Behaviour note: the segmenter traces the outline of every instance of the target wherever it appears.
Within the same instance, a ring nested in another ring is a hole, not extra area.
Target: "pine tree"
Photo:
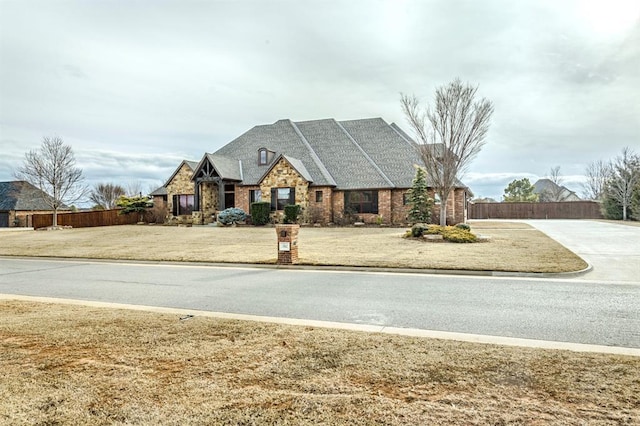
[[[408,192],[408,204],[411,206],[408,214],[408,220],[412,223],[426,223],[430,222],[433,203],[433,199],[428,196],[426,176],[426,171],[421,167],[416,167],[416,175],[412,183],[412,187]]]

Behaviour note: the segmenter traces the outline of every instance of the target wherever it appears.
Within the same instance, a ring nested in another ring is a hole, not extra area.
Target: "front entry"
[[[235,207],[235,185],[233,184],[224,184],[224,209],[232,207]]]

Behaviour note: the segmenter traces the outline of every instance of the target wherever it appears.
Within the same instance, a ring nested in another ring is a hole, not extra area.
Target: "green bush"
[[[246,213],[242,209],[236,208],[228,208],[219,213],[217,218],[218,222],[224,225],[229,225],[244,221],[247,217]]]
[[[427,224],[421,223],[417,223],[411,227],[411,236],[415,238],[421,237],[423,236],[425,232],[429,227]]]
[[[283,219],[285,224],[290,224],[297,223],[298,217],[300,215],[301,209],[300,205],[286,205],[284,208],[284,219]]]
[[[459,243],[472,243],[477,241],[476,235],[472,234],[470,231],[453,226],[448,226],[443,229],[441,233],[442,233],[444,239],[450,242]]]
[[[464,223],[459,223],[455,225],[455,227],[463,230],[470,231],[471,229],[469,225]]]
[[[268,224],[270,219],[270,202],[255,202],[251,204],[250,209],[252,221],[254,225],[262,226]]]

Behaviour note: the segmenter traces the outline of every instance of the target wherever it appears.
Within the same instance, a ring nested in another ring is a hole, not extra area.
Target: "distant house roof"
[[[0,182],[0,211],[42,211],[51,210],[51,206],[44,200],[52,198],[50,196],[31,184],[25,181],[8,181],[6,182]],[[69,208],[63,205],[60,209],[65,210]]]
[[[282,155],[300,172],[306,173],[305,179],[317,186],[333,186],[341,190],[376,188],[410,188],[415,175],[414,164],[422,164],[414,141],[394,123],[390,125],[380,118],[343,121],[330,119],[296,122],[289,120],[280,120],[272,124],[256,126],[221,148],[213,154],[215,165],[223,158],[238,166],[243,185],[256,185]],[[258,153],[262,147],[276,153],[268,164],[259,164]],[[466,187],[458,181],[459,187]]]
[[[537,180],[534,184],[534,193],[539,195],[541,201],[548,201],[549,198],[558,198],[550,201],[581,201],[581,198],[577,196],[577,194],[564,186],[558,185],[550,179],[545,178]]]

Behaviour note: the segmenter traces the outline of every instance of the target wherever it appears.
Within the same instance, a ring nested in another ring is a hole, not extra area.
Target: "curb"
[[[284,325],[301,326],[345,330],[358,332],[377,333],[413,337],[456,341],[483,344],[487,344],[550,350],[566,350],[575,352],[608,354],[640,357],[640,348],[635,348],[589,344],[519,338],[418,329],[371,325],[276,317],[261,316],[161,307],[100,302],[70,299],[39,297],[5,294],[0,294],[0,300],[15,300],[42,303],[50,303],[93,307],[107,309],[119,309],[141,311],[162,314],[172,314],[191,317],[196,316],[223,319],[260,322]]]
[[[477,270],[431,269],[360,266],[320,265],[310,265],[305,264],[287,265],[252,263],[235,263],[179,261],[150,260],[114,259],[37,256],[0,256],[0,259],[45,260],[55,261],[109,263],[156,265],[191,266],[233,268],[295,270],[305,271],[306,270],[334,272],[388,273],[407,274],[450,275],[492,277],[537,278],[573,278],[581,276],[589,272],[593,269],[592,265],[586,262],[588,266],[582,270],[576,271],[554,273],[538,272],[497,271]]]

